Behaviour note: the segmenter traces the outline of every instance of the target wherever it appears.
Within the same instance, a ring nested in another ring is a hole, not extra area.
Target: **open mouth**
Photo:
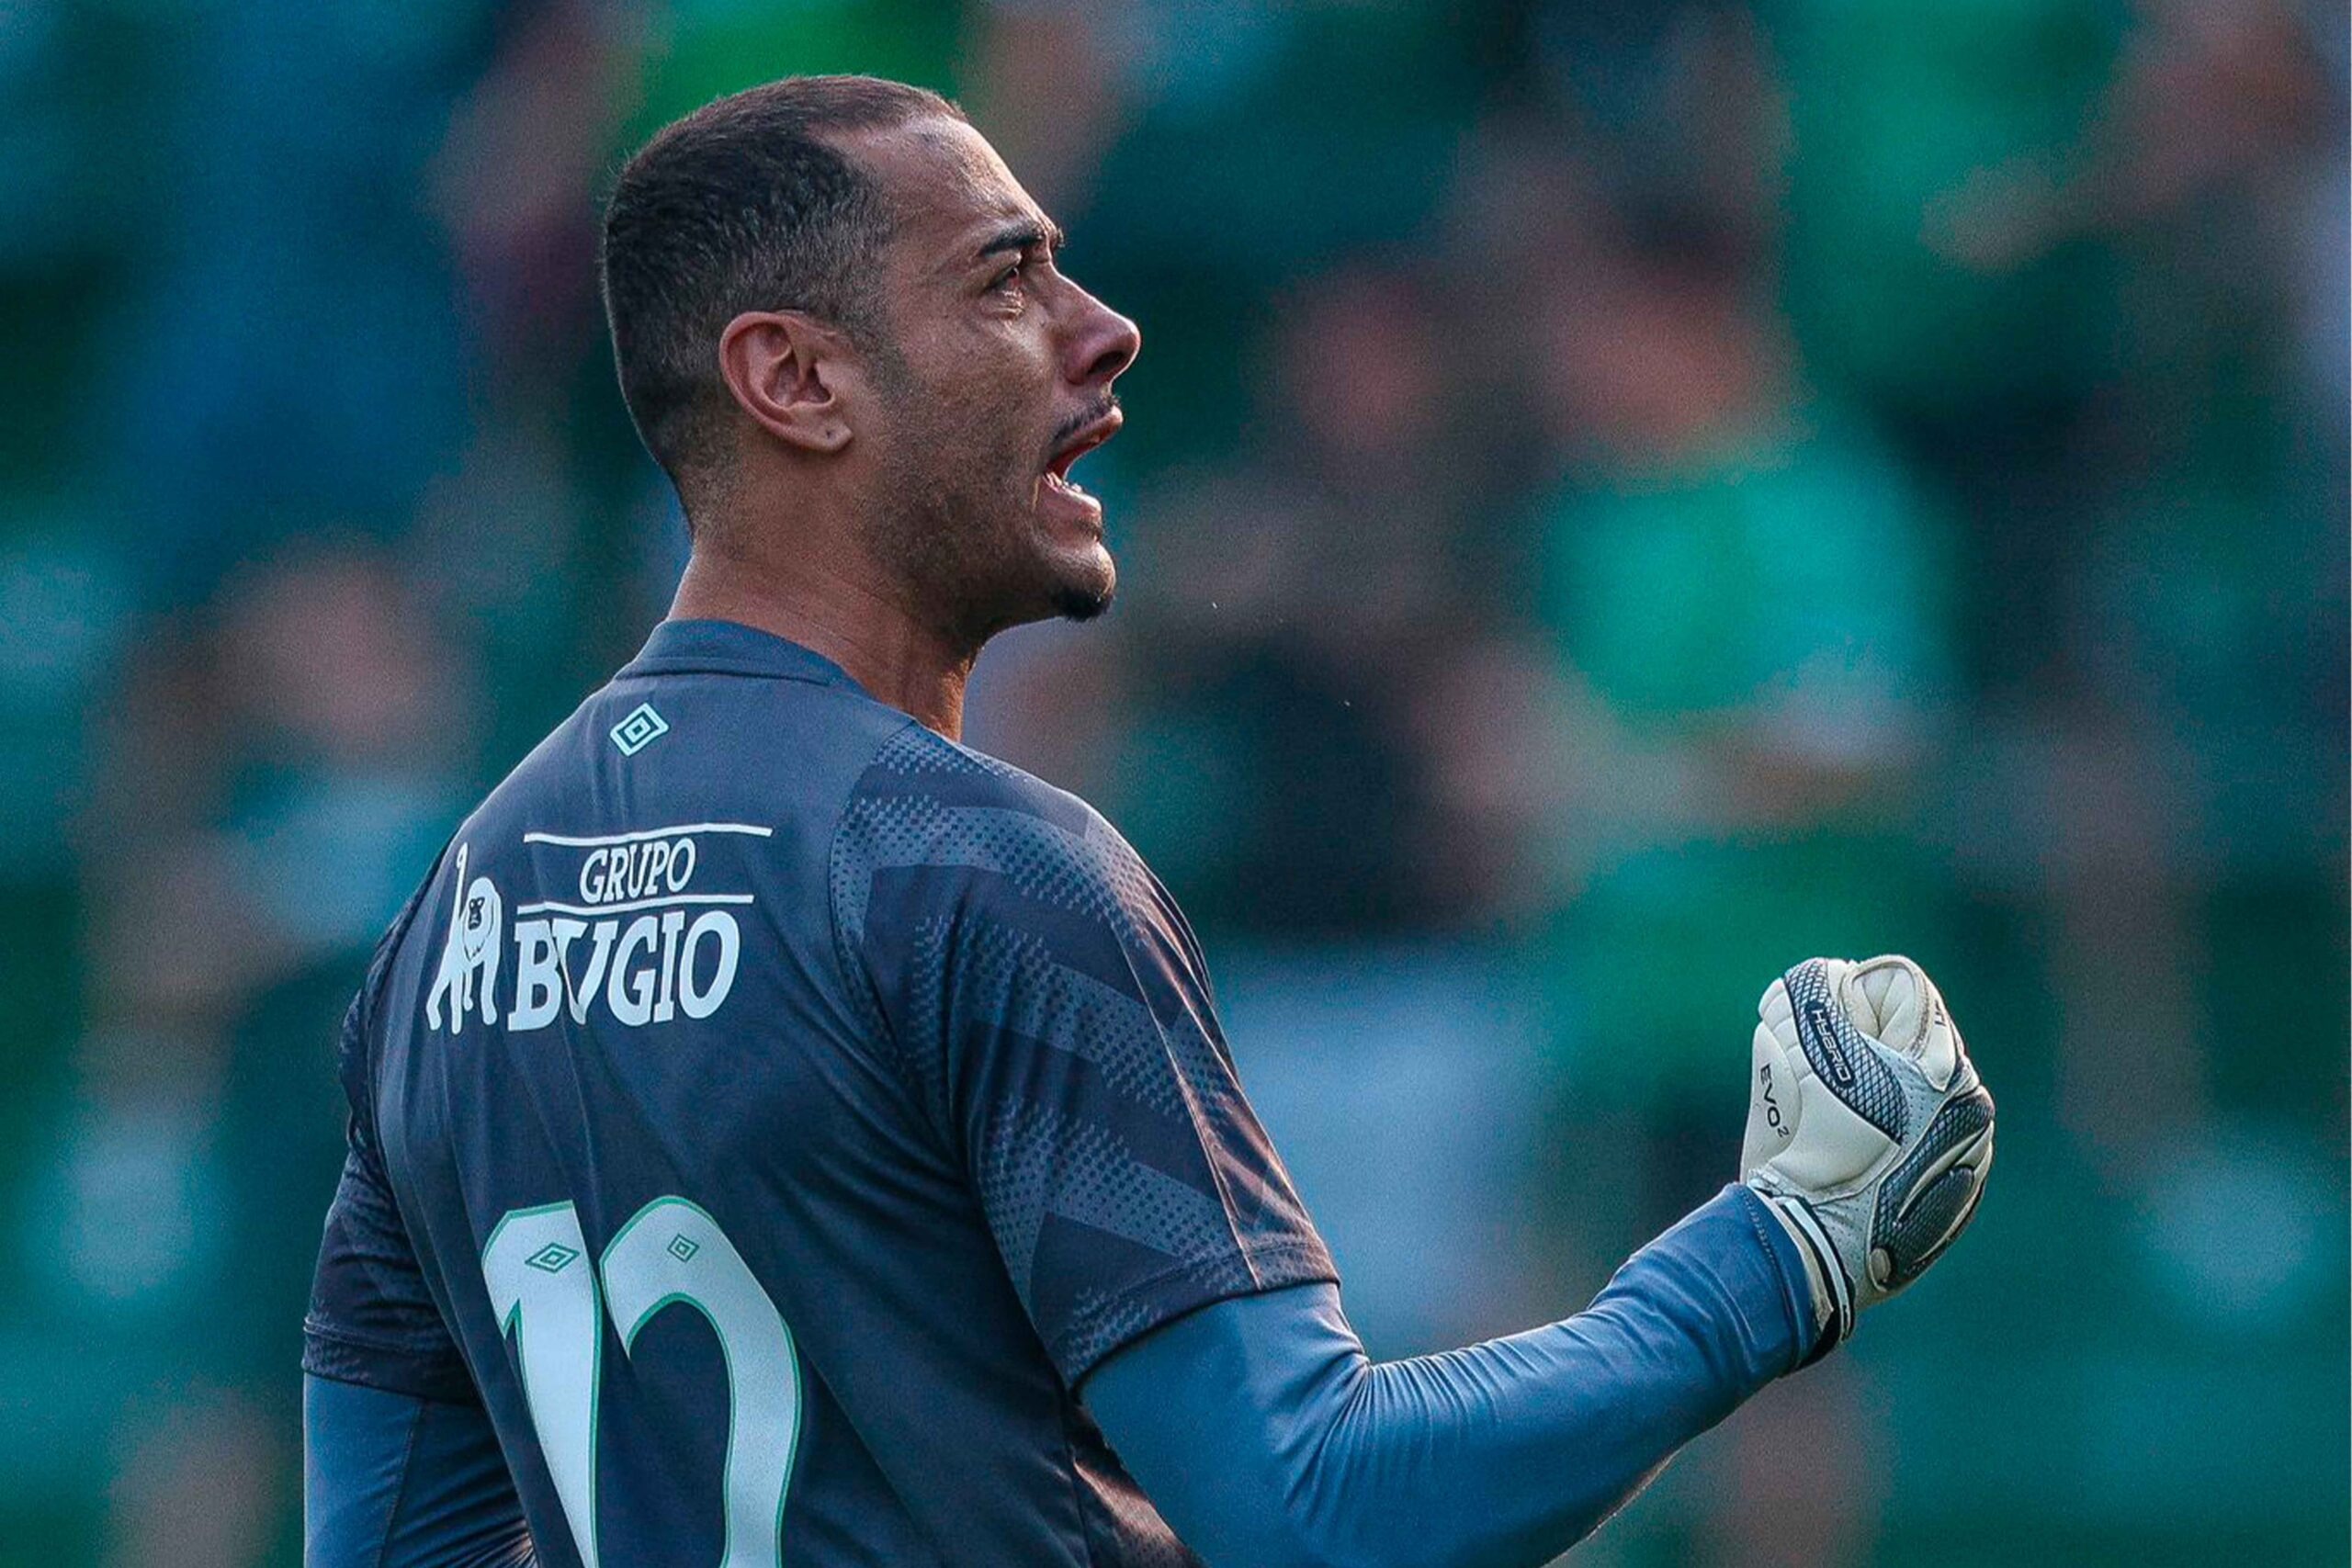
[[[1044,468],[1043,480],[1048,488],[1080,498],[1091,499],[1084,490],[1069,479],[1069,470],[1079,459],[1111,438],[1123,424],[1124,415],[1114,405],[1071,434],[1054,453]]]

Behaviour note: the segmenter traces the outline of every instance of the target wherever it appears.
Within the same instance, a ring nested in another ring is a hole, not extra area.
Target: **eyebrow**
[[[1002,252],[1025,250],[1042,243],[1052,249],[1059,249],[1067,239],[1061,228],[1050,220],[1023,219],[1011,223],[997,231],[977,253],[977,257],[983,259]]]

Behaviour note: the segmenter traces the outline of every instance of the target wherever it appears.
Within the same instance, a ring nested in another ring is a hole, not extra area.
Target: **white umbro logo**
[[[641,704],[609,730],[610,739],[624,756],[633,756],[669,730],[669,726],[650,704]]]

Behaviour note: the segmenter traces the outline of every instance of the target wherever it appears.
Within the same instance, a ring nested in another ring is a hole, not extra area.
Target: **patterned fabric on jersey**
[[[1064,1378],[1074,1385],[1106,1352],[1203,1301],[1331,1277],[1331,1265],[1238,1085],[1211,1004],[1197,944],[1173,900],[1125,841],[1083,802],[917,727],[888,742],[861,780],[834,847],[832,886],[846,950],[871,984],[880,1022],[924,1111],[968,1172],[1017,1292]]]
[[[1329,1259],[1243,1097],[1215,1017],[1198,948],[1170,898],[1113,830],[1077,799],[924,730],[809,650],[739,625],[674,622],[527,757],[467,820],[382,947],[345,1030],[352,1153],[324,1234],[303,1363],[314,1375],[484,1410],[546,1566],[778,1560],[793,1568],[881,1563],[925,1568],[1171,1568],[1193,1562],[1126,1474],[1076,1395],[1080,1379],[1124,1344],[1210,1301],[1333,1277]]]

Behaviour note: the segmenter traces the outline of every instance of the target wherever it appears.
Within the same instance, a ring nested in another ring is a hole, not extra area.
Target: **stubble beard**
[[[1106,570],[1101,582],[1078,581],[1040,537],[1041,524],[1035,512],[1035,454],[1007,411],[933,392],[899,369],[892,380],[894,459],[868,528],[869,548],[905,582],[930,621],[950,641],[975,653],[989,637],[1017,624],[1057,617],[1080,623],[1097,618],[1109,607],[1115,592],[1115,570]]]

